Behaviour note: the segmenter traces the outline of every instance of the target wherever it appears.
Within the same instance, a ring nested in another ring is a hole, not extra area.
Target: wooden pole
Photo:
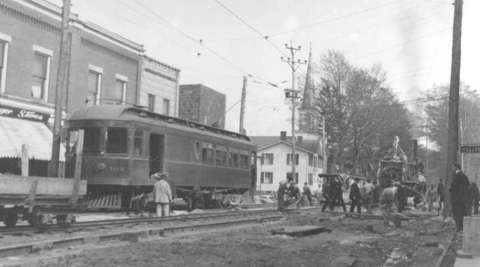
[[[461,56],[461,36],[462,10],[463,0],[455,0],[454,22],[453,31],[452,59],[451,68],[450,94],[449,99],[449,114],[448,133],[447,154],[446,175],[445,180],[446,188],[449,188],[453,178],[453,170],[452,165],[458,161],[459,115],[459,98],[460,78]],[[446,191],[445,198],[445,206],[443,214],[445,218],[448,214],[452,214],[452,207],[450,201],[450,192]]]
[[[79,185],[81,177],[82,160],[83,156],[84,131],[85,130],[79,130],[78,133],[78,137],[76,147],[76,157],[75,166],[74,181],[73,192],[72,205],[76,205],[78,199],[79,191]]]
[[[22,147],[21,167],[21,175],[24,176],[29,176],[29,163],[28,148],[28,144],[23,144]]]
[[[239,133],[241,134],[245,134],[244,127],[244,119],[245,107],[245,103],[247,84],[247,77],[245,76],[243,76],[243,85],[241,99],[241,105],[240,116],[240,120]]]
[[[58,177],[58,169],[61,140],[61,129],[62,115],[64,100],[64,94],[66,83],[67,70],[68,64],[67,60],[68,54],[69,40],[68,36],[70,11],[71,0],[63,0],[62,21],[62,29],[61,36],[59,65],[58,68],[56,84],[55,110],[54,117],[54,123],[52,147],[51,160],[48,167],[48,177]]]

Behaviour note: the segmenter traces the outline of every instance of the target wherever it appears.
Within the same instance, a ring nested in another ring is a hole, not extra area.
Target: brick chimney
[[[280,140],[285,141],[286,141],[286,131],[281,131],[280,134]]]

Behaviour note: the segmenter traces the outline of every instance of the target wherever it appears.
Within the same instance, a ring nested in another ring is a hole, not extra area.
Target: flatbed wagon
[[[59,226],[69,226],[73,219],[71,213],[83,209],[82,205],[77,204],[86,195],[87,189],[87,182],[73,179],[34,177],[29,177],[13,175],[0,175],[0,220],[4,223],[6,227],[14,227],[17,223],[19,218],[26,220],[33,226],[40,229],[55,218]]]

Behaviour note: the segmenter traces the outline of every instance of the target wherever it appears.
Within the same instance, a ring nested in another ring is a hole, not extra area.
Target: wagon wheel
[[[5,215],[4,214],[3,221],[4,223],[7,228],[11,228],[15,226],[18,220],[18,214],[16,213],[9,213]]]
[[[67,219],[68,215],[63,214],[61,215],[57,215],[56,217],[57,221],[57,225],[58,225],[62,228],[68,228],[71,224],[71,222],[67,222]]]

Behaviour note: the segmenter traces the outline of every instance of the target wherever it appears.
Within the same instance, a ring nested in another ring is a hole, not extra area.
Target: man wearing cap
[[[157,217],[164,217],[169,216],[169,209],[172,202],[172,195],[169,184],[164,179],[169,175],[166,173],[156,173],[150,177],[159,180],[155,183],[153,191],[154,200],[157,205],[156,214],[157,212]]]
[[[453,164],[454,175],[453,180],[449,188],[449,191],[451,195],[452,211],[455,222],[456,223],[457,231],[463,231],[463,217],[467,215],[467,204],[469,197],[469,183],[468,178],[461,170],[461,166],[458,162]]]

